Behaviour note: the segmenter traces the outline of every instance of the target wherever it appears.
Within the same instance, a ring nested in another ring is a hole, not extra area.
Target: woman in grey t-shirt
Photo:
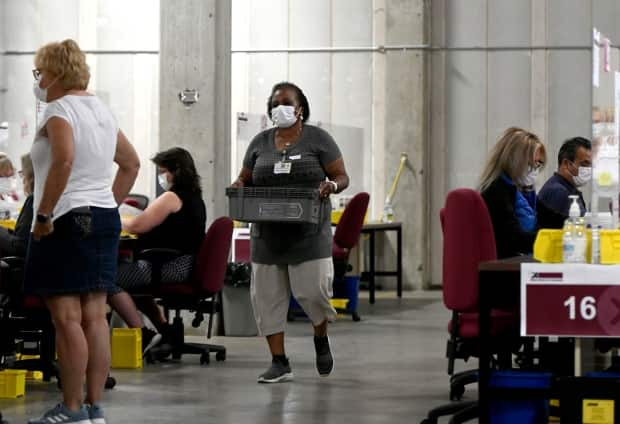
[[[284,348],[284,333],[291,291],[313,323],[317,370],[321,376],[328,376],[333,368],[333,360],[327,336],[327,323],[337,315],[330,303],[333,277],[331,218],[331,205],[328,198],[331,193],[338,193],[348,186],[349,180],[339,148],[327,132],[317,127],[305,124],[310,114],[308,101],[300,88],[290,82],[275,84],[267,103],[267,111],[275,126],[258,134],[248,147],[240,174],[232,187],[254,186],[318,188],[325,205],[319,224],[264,223],[253,224],[251,238],[252,275],[251,290],[253,308],[259,330],[266,338],[273,358],[271,367],[257,378],[260,383],[273,383],[291,380],[293,376]]]

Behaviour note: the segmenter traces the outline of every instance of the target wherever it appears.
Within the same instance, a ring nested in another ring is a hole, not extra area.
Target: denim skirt
[[[24,292],[43,296],[78,295],[94,292],[107,292],[114,288],[116,281],[118,249],[121,227],[119,214],[117,208],[82,207],[73,210],[55,220],[53,233],[37,241],[30,235],[24,274]]]

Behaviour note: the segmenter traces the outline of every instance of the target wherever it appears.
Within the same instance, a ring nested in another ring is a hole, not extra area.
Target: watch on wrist
[[[38,213],[36,216],[36,219],[38,223],[46,223],[50,220],[50,216],[45,214]]]

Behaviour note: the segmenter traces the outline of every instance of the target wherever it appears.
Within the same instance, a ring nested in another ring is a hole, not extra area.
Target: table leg
[[[375,303],[375,232],[372,230],[369,234],[369,241],[370,269],[368,275],[369,301],[370,305]]]
[[[397,230],[397,296],[402,299],[402,228],[399,227]]]
[[[485,424],[489,424],[489,399],[488,388],[490,379],[491,369],[490,334],[490,318],[491,310],[489,297],[485,288],[487,280],[490,280],[490,272],[479,272],[479,340],[480,344],[479,367],[479,422]]]
[[[574,341],[574,375],[577,377],[582,375],[582,358],[581,343],[581,339],[579,338],[575,338]]]

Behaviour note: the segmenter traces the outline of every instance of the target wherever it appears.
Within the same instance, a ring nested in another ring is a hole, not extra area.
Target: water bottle
[[[586,238],[585,221],[580,215],[580,209],[577,200],[578,196],[568,196],[572,201],[569,211],[569,217],[566,219],[563,230],[563,263],[586,263],[586,246],[587,242]]]
[[[597,225],[592,227],[592,234],[591,255],[591,259],[590,263],[595,264],[600,264],[600,230],[601,226]]]
[[[384,206],[383,215],[383,222],[388,223],[394,222],[393,221],[393,210],[392,206],[390,202],[385,202]]]

